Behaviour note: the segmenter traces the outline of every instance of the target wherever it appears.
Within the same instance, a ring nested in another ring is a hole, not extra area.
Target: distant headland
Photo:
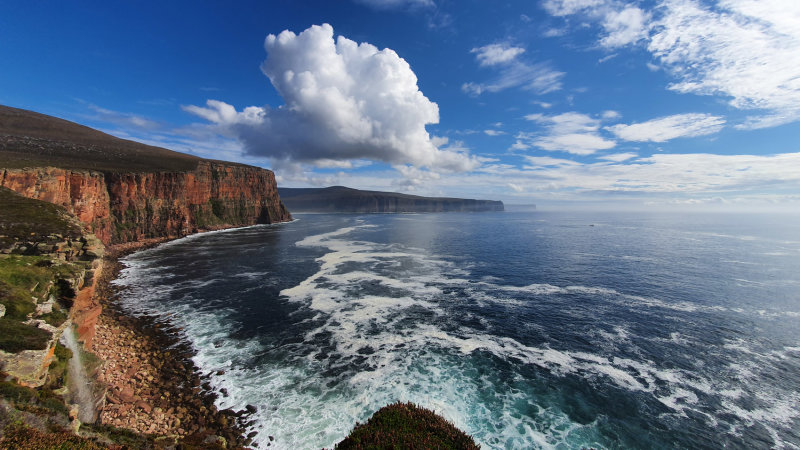
[[[310,212],[317,213],[422,213],[445,212],[475,212],[504,211],[504,204],[500,201],[437,197],[425,197],[391,192],[369,191],[354,189],[342,186],[333,186],[324,188],[278,188],[280,198],[289,210],[296,213]]]

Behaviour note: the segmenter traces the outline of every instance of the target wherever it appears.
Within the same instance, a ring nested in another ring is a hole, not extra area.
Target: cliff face
[[[8,188],[26,197],[49,202],[63,207],[76,216],[80,221],[89,226],[104,243],[110,243],[110,207],[109,198],[103,175],[96,172],[81,172],[48,167],[31,169],[3,170],[0,174],[0,186]]]
[[[182,236],[203,229],[209,229],[286,221],[292,218],[279,199],[274,174],[270,171],[253,167],[207,162],[200,162],[196,170],[190,172],[110,173],[107,177],[111,213],[115,220],[112,232],[112,242],[117,243],[134,241],[145,238]]]
[[[64,207],[89,226],[95,235],[105,244],[116,244],[157,237],[178,237],[200,230],[286,221],[292,218],[279,199],[274,174],[270,171],[254,167],[205,161],[200,161],[195,170],[168,172],[102,172],[53,168],[5,169],[0,173],[0,185],[32,198],[47,201]]]
[[[87,349],[91,348],[96,322],[101,310],[100,304],[93,298],[95,274],[101,269],[105,246],[92,234],[84,232],[82,222],[62,208],[47,202],[29,199],[4,188],[0,189],[0,287],[0,368],[22,384],[30,387],[41,386],[44,382],[56,351],[56,342],[71,325],[76,325],[79,339],[84,342]],[[68,177],[60,181],[68,182]]]

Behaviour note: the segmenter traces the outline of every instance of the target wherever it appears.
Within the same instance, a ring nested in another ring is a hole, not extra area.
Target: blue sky
[[[508,203],[561,207],[765,207],[796,211],[800,201],[800,3],[793,0],[551,0],[517,1],[421,0],[320,1],[197,2],[12,2],[0,6],[0,103],[59,116],[124,137],[206,157],[245,162],[275,170],[280,185],[300,187],[334,185],[435,195],[501,199]]]

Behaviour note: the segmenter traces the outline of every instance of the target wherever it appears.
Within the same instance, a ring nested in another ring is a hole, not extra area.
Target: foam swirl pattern
[[[210,375],[215,388],[229,393],[218,399],[219,407],[241,409],[252,403],[260,409],[253,430],[262,449],[273,435],[278,448],[329,448],[342,439],[353,425],[391,401],[412,401],[436,410],[489,448],[752,448],[800,446],[800,232],[790,221],[755,222],[719,216],[697,216],[530,213],[399,215],[307,215],[292,223],[193,236],[129,256],[119,280],[124,306],[133,314],[148,314],[182,328],[181,335],[195,347],[197,364]]]

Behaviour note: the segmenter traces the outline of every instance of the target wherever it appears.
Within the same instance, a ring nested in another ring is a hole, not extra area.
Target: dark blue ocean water
[[[131,255],[119,279],[125,307],[132,313],[154,315],[183,328],[183,335],[197,350],[196,362],[228,396],[218,399],[219,407],[241,409],[248,403],[258,406],[257,440],[263,448],[273,435],[272,448],[318,448],[335,444],[359,421],[390,401],[411,401],[435,410],[472,435],[486,448],[798,448],[800,444],[800,221],[789,215],[674,214],[515,212],[506,213],[394,215],[300,215],[294,223],[196,235]]]

